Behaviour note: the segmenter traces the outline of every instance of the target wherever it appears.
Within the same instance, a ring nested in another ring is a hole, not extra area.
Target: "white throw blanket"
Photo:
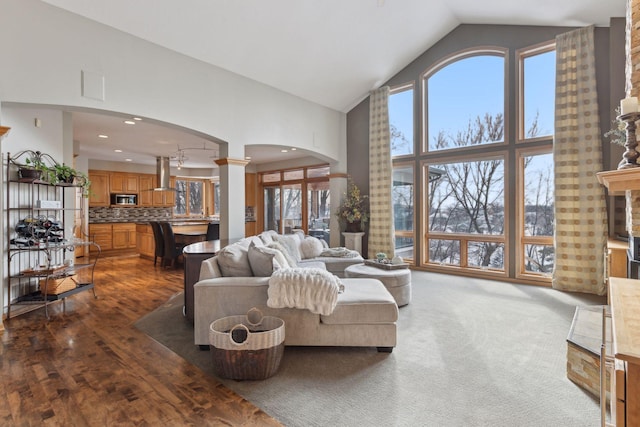
[[[337,303],[338,294],[343,290],[343,286],[338,277],[325,270],[314,268],[294,268],[274,271],[269,281],[267,305],[272,308],[292,308],[307,309],[314,313],[325,315],[331,315]]]
[[[356,257],[360,255],[357,251],[348,249],[344,247],[335,247],[333,248],[327,248],[322,251],[319,257],[334,257],[351,258]]]

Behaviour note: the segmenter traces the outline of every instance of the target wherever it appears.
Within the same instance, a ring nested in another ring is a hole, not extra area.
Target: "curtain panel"
[[[390,259],[394,256],[394,233],[392,195],[392,170],[388,105],[389,87],[385,86],[370,93],[369,166],[369,190],[370,216],[368,242],[368,255],[369,259],[375,259],[378,252],[385,252]]]
[[[604,254],[607,237],[607,223],[604,190],[597,180],[596,173],[602,170],[601,137],[596,86],[594,40],[594,27],[590,26],[560,35],[556,38],[556,77],[554,154],[555,174],[555,265],[552,282],[553,288],[567,291],[584,292],[602,295],[606,292],[604,280]]]

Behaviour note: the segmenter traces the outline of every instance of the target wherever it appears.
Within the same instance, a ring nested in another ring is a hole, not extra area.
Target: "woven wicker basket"
[[[256,308],[252,308],[246,315],[230,316],[219,319],[211,323],[209,333],[209,338],[214,370],[219,377],[237,380],[262,380],[274,375],[278,370],[284,350],[285,328],[283,320],[277,317],[265,316]]]
[[[48,295],[58,295],[62,293],[77,288],[77,275],[72,275],[59,278],[55,278],[41,279],[39,283],[40,288],[43,294],[45,293]],[[48,279],[48,283],[46,282]]]

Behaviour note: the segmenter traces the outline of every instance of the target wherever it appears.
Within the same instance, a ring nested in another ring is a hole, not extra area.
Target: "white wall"
[[[270,87],[176,53],[36,0],[0,0],[0,51],[3,57],[0,72],[0,98],[5,102],[15,102],[93,108],[138,115],[193,129],[229,142],[229,157],[244,158],[244,144],[264,144],[287,145],[308,149],[339,161],[346,157],[345,137],[339,122],[344,114],[301,99]],[[103,75],[105,79],[104,102],[83,97],[81,93],[81,74],[83,70]],[[222,41],[201,40],[202,44]],[[3,124],[12,125],[3,117]]]
[[[42,110],[38,106],[112,111],[149,118],[195,130],[227,142],[225,150],[229,157],[243,159],[245,144],[285,145],[309,150],[331,159],[332,169],[342,170],[346,169],[346,135],[344,114],[304,100],[270,87],[176,53],[36,0],[0,0],[0,98],[3,102],[33,105],[35,108],[0,108],[0,124],[12,127],[11,134],[2,141],[2,153],[15,152],[22,149],[39,149],[68,164],[74,163],[68,157],[72,150],[67,118],[60,112]],[[82,96],[81,77],[83,71],[105,76],[105,95],[103,101]],[[244,218],[244,198],[234,193],[235,198],[230,198],[229,215]],[[228,227],[229,238],[243,237],[245,225],[237,221]],[[75,167],[84,171],[89,165],[88,159],[78,159]],[[43,126],[35,129],[32,122],[36,113],[42,120]],[[223,42],[214,40],[194,41],[204,43]]]

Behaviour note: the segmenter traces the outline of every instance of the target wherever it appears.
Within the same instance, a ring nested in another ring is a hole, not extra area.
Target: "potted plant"
[[[84,197],[88,196],[91,183],[87,175],[67,165],[56,163],[53,167],[49,169],[49,181],[53,184],[57,184],[61,183],[66,184],[74,184],[82,188]]]
[[[345,224],[345,232],[359,232],[363,230],[369,218],[368,203],[368,196],[365,195],[361,195],[359,188],[349,179],[347,192],[343,196],[342,202],[336,214],[341,224]]]
[[[18,172],[20,179],[39,180],[43,178],[43,175],[48,178],[49,170],[48,163],[52,165],[56,163],[52,157],[39,151],[28,150],[24,150],[12,158],[12,162],[18,166]]]

